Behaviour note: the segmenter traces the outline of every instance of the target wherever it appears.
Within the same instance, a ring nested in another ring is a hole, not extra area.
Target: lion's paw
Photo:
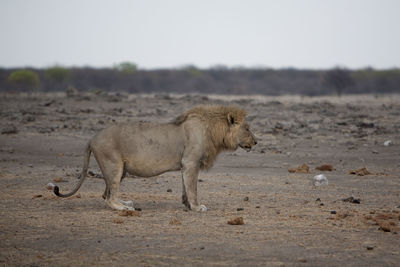
[[[125,206],[134,207],[134,202],[131,200],[126,201],[120,200],[119,201],[120,203]]]
[[[131,211],[135,211],[135,208],[130,206],[124,206],[122,210]]]

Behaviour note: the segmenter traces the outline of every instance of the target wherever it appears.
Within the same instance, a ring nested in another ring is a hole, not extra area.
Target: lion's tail
[[[73,195],[79,190],[85,179],[87,175],[90,158],[91,152],[92,152],[90,142],[88,142],[87,146],[86,144],[84,159],[84,163],[82,171],[79,177],[79,182],[71,192],[66,194],[61,194],[59,191],[59,187],[57,186],[54,187],[54,192],[57,196],[65,198],[65,197],[69,197]]]

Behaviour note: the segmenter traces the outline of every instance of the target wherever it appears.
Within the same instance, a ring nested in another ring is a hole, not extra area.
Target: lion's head
[[[206,127],[206,144],[204,157],[202,161],[202,167],[207,169],[211,167],[218,153],[224,150],[236,150],[239,146],[249,152],[253,146],[257,144],[256,138],[255,137],[250,130],[250,125],[244,120],[247,114],[245,110],[234,106],[199,106],[187,111],[182,115],[177,118],[174,122],[176,124],[180,124],[188,120],[196,119]]]

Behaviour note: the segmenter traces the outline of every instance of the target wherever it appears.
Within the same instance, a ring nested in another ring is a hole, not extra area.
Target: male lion
[[[152,177],[168,171],[176,171],[181,170],[183,187],[182,196],[182,202],[189,209],[200,211],[207,211],[206,207],[197,203],[197,182],[199,170],[211,168],[216,157],[222,150],[236,150],[238,146],[250,152],[252,146],[257,144],[256,138],[250,131],[249,125],[245,122],[246,112],[239,108],[231,106],[199,106],[185,112],[170,123],[159,124],[146,122],[119,124],[104,129],[88,142],[85,152],[84,164],[79,183],[75,187],[72,192],[65,194],[60,194],[58,186],[54,186],[54,193],[61,197],[69,197],[76,193],[81,186],[86,176],[91,152],[93,152],[106,182],[106,187],[103,197],[111,208],[119,210],[134,210],[132,201],[123,201],[118,199],[117,195],[120,183],[126,172],[141,177]]]

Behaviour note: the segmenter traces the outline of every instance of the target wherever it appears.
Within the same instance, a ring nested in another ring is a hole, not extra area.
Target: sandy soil
[[[14,95],[0,94],[0,266],[99,266],[207,265],[284,266],[301,265],[320,266],[398,266],[400,259],[400,96],[375,97],[371,96],[322,97],[318,98],[292,97],[261,97],[166,95],[81,95],[67,97],[63,94]],[[67,199],[56,198],[45,186],[50,182],[59,185],[64,192],[72,188],[81,169],[84,144],[98,131],[117,121],[144,120],[167,122],[185,110],[197,104],[229,104],[237,104],[249,111],[248,119],[260,143],[250,152],[239,150],[222,154],[211,171],[200,173],[199,198],[210,210],[205,213],[185,212],[181,203],[181,182],[179,173],[167,173],[155,178],[124,179],[120,191],[121,198],[134,200],[140,212],[131,216],[125,216],[108,208],[101,198],[105,185],[95,161],[91,159],[90,176],[76,195]],[[329,179],[329,185],[314,187],[311,178],[322,173]],[[371,173],[363,176],[348,173],[364,167]],[[321,171],[314,169],[323,164],[332,164],[333,171]],[[227,222],[239,217],[243,218],[244,225],[232,225]],[[292,173],[288,171],[304,164],[309,167],[309,174],[304,168]]]

